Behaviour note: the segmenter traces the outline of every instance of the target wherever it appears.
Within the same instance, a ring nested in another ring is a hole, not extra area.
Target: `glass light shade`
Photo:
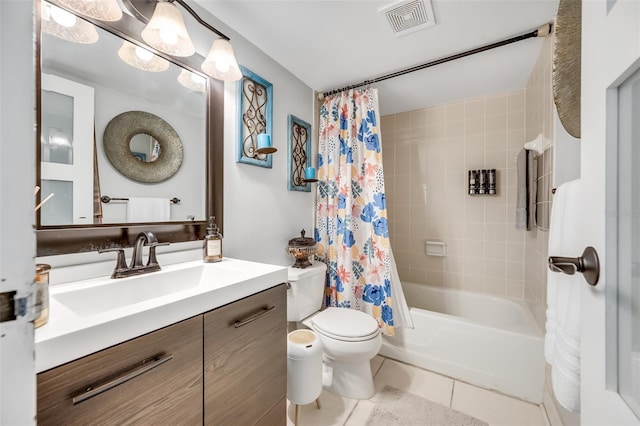
[[[160,51],[174,56],[183,57],[192,56],[195,52],[195,48],[187,32],[182,15],[175,5],[168,2],[157,2],[154,13],[151,19],[141,34],[143,38],[148,45]]]
[[[206,80],[202,77],[187,70],[183,69],[178,76],[178,80],[180,84],[189,89],[195,91],[200,92],[204,92],[206,87]]]
[[[156,72],[161,72],[167,70],[170,65],[168,61],[141,47],[135,45],[125,40],[118,51],[118,56],[126,63],[134,67],[145,71]]]
[[[205,60],[201,66],[202,70],[208,75],[214,78],[225,81],[236,81],[242,78],[242,74],[240,70],[232,47],[228,40],[220,38],[214,41],[210,50]]]
[[[122,12],[116,0],[58,0],[59,3],[64,6],[79,13],[92,18],[104,21],[116,21],[122,18]]]
[[[91,44],[97,42],[99,38],[97,31],[94,25],[81,19],[77,19],[74,15],[62,9],[43,1],[42,4],[42,31],[62,39],[76,43],[83,44]]]

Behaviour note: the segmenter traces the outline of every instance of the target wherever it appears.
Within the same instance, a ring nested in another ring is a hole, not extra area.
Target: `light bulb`
[[[170,30],[164,29],[159,32],[159,35],[162,41],[167,44],[172,46],[177,44],[178,40],[178,35],[174,32]]]
[[[135,51],[136,56],[141,60],[145,62],[149,61],[153,58],[154,54],[146,49],[143,48],[139,46],[136,46]]]
[[[226,72],[230,69],[230,65],[229,61],[221,59],[222,60],[217,61],[215,65],[218,71],[222,72],[222,73]]]
[[[51,15],[55,22],[64,27],[68,28],[72,27],[76,24],[76,20],[77,20],[76,16],[62,9],[52,5],[51,8]]]

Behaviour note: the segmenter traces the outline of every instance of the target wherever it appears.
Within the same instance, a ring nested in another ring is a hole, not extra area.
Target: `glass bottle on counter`
[[[203,247],[203,262],[208,263],[218,262],[222,260],[222,237],[216,224],[215,223],[215,217],[211,216],[209,219],[209,224],[206,235],[204,236]]]

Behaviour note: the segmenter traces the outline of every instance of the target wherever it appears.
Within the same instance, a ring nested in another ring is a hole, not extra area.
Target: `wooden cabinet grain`
[[[286,412],[282,401],[286,392],[286,285],[280,285],[218,309],[204,315],[204,371],[205,425],[254,425],[264,418],[268,420],[270,425],[286,424]]]
[[[152,424],[197,425],[202,423],[202,315],[192,318],[123,343],[39,374],[37,378],[38,425],[107,424]],[[86,393],[101,386],[115,383],[120,379],[143,369],[145,365],[157,366],[99,394],[79,402]]]
[[[286,425],[286,285],[280,285],[208,312],[38,374],[37,381],[38,425],[132,424],[211,425]]]

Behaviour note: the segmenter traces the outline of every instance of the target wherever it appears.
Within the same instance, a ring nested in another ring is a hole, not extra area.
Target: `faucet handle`
[[[98,253],[114,252],[118,252],[117,257],[116,266],[112,275],[112,278],[115,278],[116,273],[124,271],[128,269],[125,258],[124,248],[108,248],[106,249],[98,249]]]
[[[158,265],[158,263],[156,255],[156,247],[159,246],[167,246],[171,244],[168,242],[157,242],[157,241],[150,244],[149,245],[149,252],[147,265]]]

